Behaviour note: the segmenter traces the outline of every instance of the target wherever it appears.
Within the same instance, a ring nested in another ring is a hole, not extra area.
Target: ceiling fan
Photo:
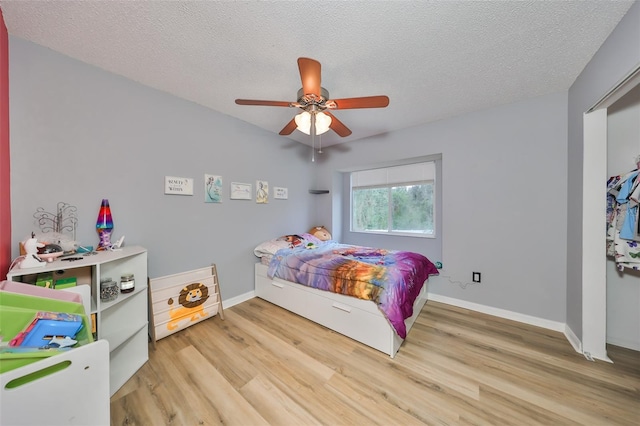
[[[287,136],[297,129],[312,136],[312,143],[315,135],[323,134],[330,129],[342,137],[350,136],[353,132],[333,115],[329,110],[367,108],[382,108],[388,106],[389,98],[383,95],[377,96],[337,99],[330,99],[328,91],[321,86],[321,64],[313,59],[301,57],[297,60],[302,83],[302,87],[298,92],[296,102],[262,100],[236,99],[235,104],[242,105],[292,107],[300,108],[302,112],[294,117],[278,134]]]

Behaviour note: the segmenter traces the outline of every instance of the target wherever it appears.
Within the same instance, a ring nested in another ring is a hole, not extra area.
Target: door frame
[[[606,234],[603,230],[606,218],[607,146],[607,109],[618,100],[640,83],[640,63],[595,103],[583,116],[583,205],[582,236],[582,352],[586,357],[612,362],[607,354],[606,345]]]

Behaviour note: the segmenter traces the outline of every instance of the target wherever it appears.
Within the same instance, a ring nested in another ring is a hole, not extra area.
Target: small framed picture
[[[274,187],[274,199],[288,199],[288,188],[280,187]]]
[[[262,181],[258,180],[257,182],[256,180],[256,203],[263,204],[269,203],[268,202],[269,194],[269,185],[267,181]]]
[[[252,185],[248,183],[244,183],[232,182],[230,189],[230,198],[238,200],[252,200]]]
[[[186,195],[193,196],[193,178],[176,177],[170,176],[165,176],[164,193],[172,195]]]
[[[222,203],[222,177],[220,176],[205,174],[204,177],[205,203]]]

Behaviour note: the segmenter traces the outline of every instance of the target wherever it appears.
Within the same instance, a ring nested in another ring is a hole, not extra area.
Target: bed
[[[298,234],[284,236],[261,243],[254,250],[254,254],[261,259],[255,266],[255,288],[256,296],[313,321],[337,332],[394,357],[426,301],[426,282],[429,276],[439,273],[436,268],[426,257],[418,253],[342,244],[334,240],[322,241],[310,234]]]

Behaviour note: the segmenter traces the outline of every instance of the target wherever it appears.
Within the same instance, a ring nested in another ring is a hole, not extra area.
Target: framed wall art
[[[222,177],[220,176],[205,174],[204,177],[205,203],[222,203]]]
[[[288,199],[288,188],[280,187],[274,187],[274,199]]]
[[[230,191],[230,198],[237,200],[252,200],[252,185],[248,183],[231,182]]]
[[[267,181],[262,181],[258,180],[257,182],[256,180],[256,203],[263,204],[264,204],[268,203],[269,193],[269,186]]]
[[[165,176],[165,180],[164,193],[172,195],[193,195],[193,178],[176,177],[170,176]]]

